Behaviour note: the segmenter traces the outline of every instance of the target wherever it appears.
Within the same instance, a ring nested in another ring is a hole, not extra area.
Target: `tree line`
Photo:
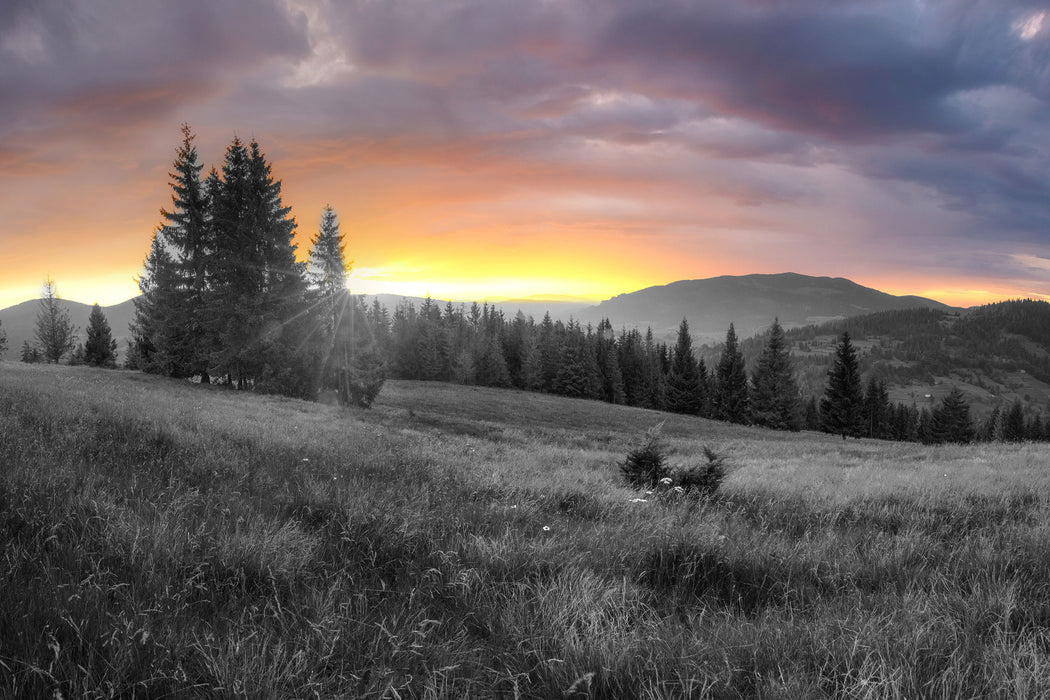
[[[490,304],[439,304],[428,298],[418,306],[405,299],[391,312],[376,299],[368,306],[367,319],[395,378],[443,381],[527,390],[675,412],[731,422],[785,430],[811,429],[852,437],[936,443],[982,440],[1048,440],[1047,426],[1038,415],[1026,420],[1020,403],[975,422],[963,393],[956,387],[934,407],[890,402],[886,383],[872,373],[863,381],[859,358],[847,331],[840,336],[820,396],[802,396],[784,329],[774,320],[755,359],[747,364],[732,323],[720,352],[709,365],[693,348],[688,322],[683,318],[674,345],[655,340],[651,330],[625,329],[615,331],[607,319],[594,326],[553,320],[547,313],[540,322],[519,312],[511,318]]]

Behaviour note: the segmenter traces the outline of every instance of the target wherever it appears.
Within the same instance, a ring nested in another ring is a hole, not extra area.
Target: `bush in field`
[[[628,453],[626,459],[621,465],[622,476],[629,485],[635,488],[653,488],[664,478],[668,477],[670,473],[666,463],[666,459],[659,441],[661,423],[647,430],[644,444]]]
[[[725,458],[712,450],[707,446],[703,446],[704,462],[689,466],[669,468],[659,438],[661,423],[649,429],[641,446],[629,452],[621,466],[621,474],[629,486],[640,489],[654,489],[663,494],[691,494],[709,497],[718,491],[726,475]]]
[[[703,446],[705,462],[678,470],[671,474],[673,486],[679,487],[687,493],[694,493],[705,496],[713,495],[720,487],[726,475],[725,460],[724,456],[717,454],[707,446]]]

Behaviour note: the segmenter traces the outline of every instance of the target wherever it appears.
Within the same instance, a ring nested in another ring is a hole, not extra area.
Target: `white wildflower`
[[[542,529],[543,529],[544,532],[546,532],[550,531],[550,527],[545,525]]]
[[[659,483],[662,485],[669,485],[672,483],[672,479],[669,477],[665,477],[661,479]]]
[[[635,503],[644,503],[648,502],[647,499],[641,498],[634,498],[630,500],[630,502]]]

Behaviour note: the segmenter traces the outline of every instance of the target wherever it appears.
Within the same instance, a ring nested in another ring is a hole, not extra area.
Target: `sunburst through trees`
[[[309,273],[307,264],[296,261],[295,220],[281,200],[281,182],[275,179],[257,140],[246,144],[237,138],[228,146],[221,172],[213,169],[204,180],[199,179],[202,168],[190,128],[185,126],[171,175],[173,209],[160,211],[164,222],[155,233],[139,284],[142,295],[137,301],[128,365],[173,377],[195,377],[205,384],[215,379],[234,387],[314,399],[322,387],[338,388],[344,404],[369,405],[383,383],[383,363],[375,349],[360,303],[346,289],[347,266],[342,257],[344,247],[333,210],[327,208],[311,261],[327,271],[320,280]]]

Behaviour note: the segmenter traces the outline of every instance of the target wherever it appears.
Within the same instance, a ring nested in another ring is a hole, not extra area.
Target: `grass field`
[[[372,411],[357,411],[179,383],[134,373],[6,363],[0,373],[0,697],[334,697],[401,698],[520,697],[1005,698],[1050,696],[1050,462],[1044,445],[928,447],[764,431],[642,410],[524,393],[415,382],[389,382]],[[661,421],[671,462],[698,462],[705,444],[726,457],[729,475],[717,499],[641,497],[620,484],[617,464],[647,428]]]

